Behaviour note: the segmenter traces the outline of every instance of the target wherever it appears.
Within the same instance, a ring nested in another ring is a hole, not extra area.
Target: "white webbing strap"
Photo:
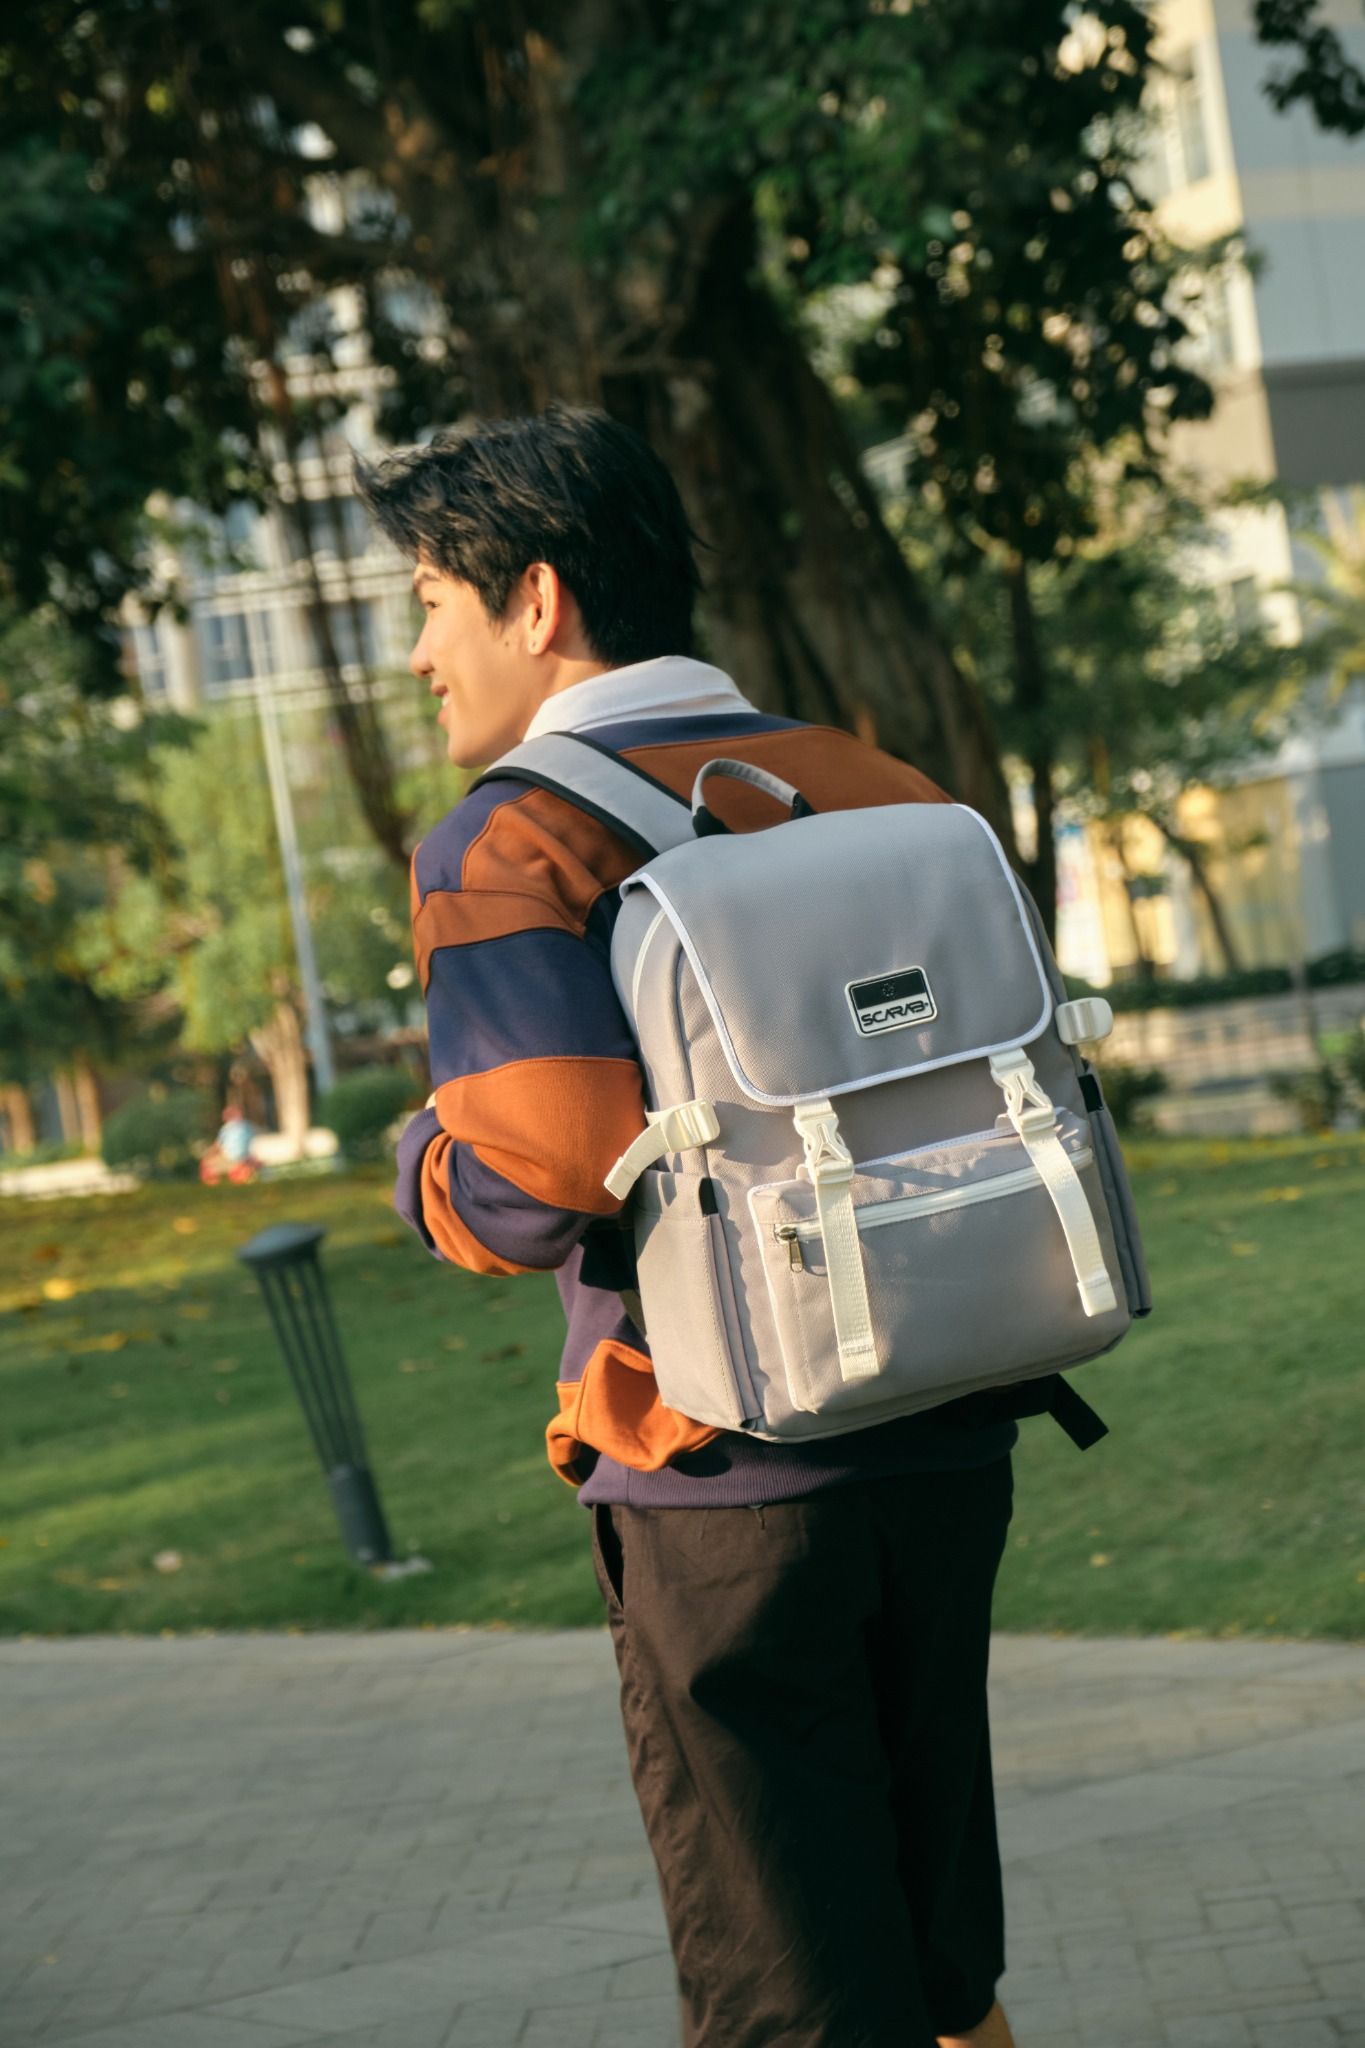
[[[647,1128],[633,1141],[605,1178],[604,1184],[613,1195],[624,1201],[642,1172],[666,1154],[708,1144],[719,1136],[719,1124],[714,1107],[709,1101],[694,1100],[662,1110],[647,1111]]]
[[[851,1187],[854,1169],[853,1157],[839,1132],[837,1114],[828,1098],[799,1104],[793,1118],[806,1150],[804,1171],[813,1184],[824,1247],[841,1376],[846,1381],[874,1376],[879,1368]]]
[[[990,1057],[991,1074],[1005,1095],[1006,1115],[1020,1137],[1052,1201],[1065,1236],[1082,1304],[1087,1317],[1107,1312],[1118,1305],[1091,1208],[1074,1165],[1057,1135],[1055,1107],[1039,1083],[1031,1061],[1020,1047]]]

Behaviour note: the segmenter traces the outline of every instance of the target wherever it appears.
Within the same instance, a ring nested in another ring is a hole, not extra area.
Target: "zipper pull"
[[[780,1224],[774,1227],[776,1237],[787,1244],[790,1268],[794,1273],[804,1270],[803,1261],[800,1249],[798,1226],[791,1224]]]

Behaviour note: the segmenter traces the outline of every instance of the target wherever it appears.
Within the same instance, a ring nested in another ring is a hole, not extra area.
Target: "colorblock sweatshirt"
[[[695,1424],[659,1402],[645,1339],[622,1306],[620,1203],[603,1186],[604,1175],[646,1123],[642,1073],[609,968],[619,885],[639,859],[611,830],[549,791],[491,778],[454,806],[415,847],[410,870],[414,957],[426,1004],[434,1104],[414,1116],[399,1139],[395,1206],[434,1258],[485,1274],[555,1271],[568,1323],[547,1442],[551,1463],[588,1504],[747,1506],[800,1497],[856,1478],[974,1466],[1005,1454],[1018,1438],[1015,1422],[988,1419],[974,1398],[824,1441],[784,1446]],[[760,713],[721,671],[695,660],[667,657],[604,673],[546,700],[526,733],[580,730],[686,797],[703,762],[719,752],[757,764],[798,787],[817,810],[949,799],[917,771],[844,732]],[[762,829],[781,815],[770,797],[731,780],[715,786],[707,801],[731,830]]]

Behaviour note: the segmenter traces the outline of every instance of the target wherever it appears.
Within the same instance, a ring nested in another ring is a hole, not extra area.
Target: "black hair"
[[[514,584],[529,564],[541,560],[553,566],[577,602],[586,635],[597,658],[613,666],[694,650],[692,612],[700,581],[691,547],[695,540],[669,470],[640,436],[601,410],[553,405],[543,413],[439,431],[425,445],[394,451],[369,464],[355,457],[356,490],[386,536],[403,552],[473,586],[491,620],[503,618]]]

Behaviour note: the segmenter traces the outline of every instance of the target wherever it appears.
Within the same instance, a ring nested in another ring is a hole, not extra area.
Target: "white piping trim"
[[[661,908],[655,915],[647,929],[636,956],[631,988],[631,1018],[633,1023],[638,1017],[638,1006],[641,976],[647,950],[656,932],[666,916],[666,911]]]
[[[1043,1009],[1036,1023],[1027,1030],[991,1044],[973,1047],[937,1058],[793,1093],[770,1093],[759,1088],[745,1073],[707,976],[681,916],[654,875],[647,868],[632,874],[621,885],[622,896],[633,887],[646,887],[666,911],[694,973],[736,1083],[751,1100],[772,1107],[792,1107],[798,1103],[825,1099],[991,1055],[1029,1044],[1041,1034],[1053,1014],[1054,1000],[1016,878],[1010,869],[997,836],[986,820],[968,806],[954,803],[952,809],[973,819],[988,837],[1009,885],[1043,995]]]
[[[1044,1185],[1042,1176],[1034,1162],[1025,1166],[951,1189],[937,1190],[909,1196],[892,1197],[854,1206],[859,1233],[898,1221],[914,1220],[1011,1196]],[[773,1236],[783,1242],[788,1232],[804,1243],[822,1236],[818,1217],[770,1225]],[[1079,1170],[1094,1164],[1093,1148],[1086,1147],[1070,1155],[1073,1165]]]

